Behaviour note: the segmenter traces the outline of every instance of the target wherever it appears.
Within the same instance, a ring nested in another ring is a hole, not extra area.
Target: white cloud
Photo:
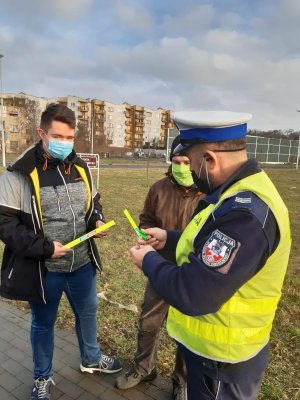
[[[129,26],[132,30],[143,31],[147,31],[153,26],[153,22],[150,14],[146,10],[139,7],[134,7],[127,4],[123,2],[118,4],[115,9],[116,14],[118,22],[122,25]]]
[[[93,0],[71,0],[73,1],[65,0],[52,0],[46,3],[52,12],[54,16],[55,15],[60,19],[76,19],[84,15],[88,14],[92,5]],[[44,7],[46,2],[41,2]]]
[[[300,1],[286,0],[255,2],[247,10],[245,3],[234,0],[213,6],[201,0],[194,2],[195,8],[190,7],[192,2],[176,4],[156,2],[155,10],[147,0],[122,2],[116,1],[108,4],[104,1],[83,0],[42,2],[37,0],[22,2],[12,0],[3,2],[0,18],[0,53],[5,55],[3,62],[3,91],[24,91],[37,95],[51,97],[70,94],[103,99],[117,103],[127,102],[153,107],[197,109],[226,109],[254,113],[251,126],[264,129],[279,128],[289,128],[300,129],[300,115],[294,111],[300,107],[300,40],[300,27],[299,23]]]
[[[167,15],[164,19],[162,26],[162,31],[165,35],[170,36],[175,36],[194,37],[199,35],[209,28],[213,20],[216,11],[213,6],[206,4],[195,8],[191,11],[185,14],[174,17],[174,16]]]

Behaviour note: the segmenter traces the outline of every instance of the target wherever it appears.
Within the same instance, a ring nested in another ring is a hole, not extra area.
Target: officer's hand
[[[94,236],[95,238],[99,238],[103,237],[107,235],[107,231],[102,231],[104,232],[101,232]],[[96,228],[101,226],[105,224],[105,223],[99,220],[99,221],[96,222]]]
[[[143,261],[145,255],[151,251],[154,251],[154,249],[152,246],[148,245],[140,246],[138,245],[131,248],[130,251],[131,254],[135,265],[140,269],[141,269]]]
[[[60,242],[54,241],[53,240],[54,247],[54,251],[51,257],[52,258],[54,259],[63,257],[64,256],[68,253],[72,251],[72,250],[63,246]]]
[[[149,228],[145,229],[141,229],[142,231],[143,232],[147,234],[149,238],[148,240],[140,239],[140,237],[137,241],[139,245],[150,245],[156,250],[164,248],[167,238],[167,231],[159,228]]]

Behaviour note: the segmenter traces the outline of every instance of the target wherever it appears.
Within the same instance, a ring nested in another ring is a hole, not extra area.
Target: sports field
[[[123,215],[123,209],[128,208],[132,215],[137,220],[148,190],[146,169],[135,170],[113,169],[102,169],[100,176],[100,189],[106,220],[114,219],[117,225],[111,229],[107,237],[97,240],[100,251],[105,273],[103,277],[99,278],[99,292],[104,292],[108,299],[133,309],[133,311],[125,309],[101,299],[99,307],[99,338],[105,351],[117,354],[128,366],[134,355],[136,342],[137,320],[137,315],[134,311],[135,306],[139,306],[142,299],[145,279],[142,273],[133,266],[129,255],[128,248],[135,243],[136,238],[134,233]],[[299,370],[300,348],[300,303],[299,299],[300,277],[300,209],[299,205],[300,191],[300,170],[273,168],[267,171],[279,190],[290,211],[293,237],[293,246],[288,271],[283,290],[283,295],[277,315],[272,335],[272,347],[271,360],[263,383],[260,399],[269,400],[293,400],[300,399],[300,383]],[[163,329],[158,356],[158,368],[160,373],[166,377],[171,375],[174,357],[174,345]],[[61,304],[57,324],[64,329],[72,329],[74,322],[68,303],[64,299]],[[164,176],[165,168],[160,169],[150,169],[148,175],[148,183],[151,184]],[[19,303],[18,306],[27,308],[26,303]],[[1,243],[0,253],[3,248]]]

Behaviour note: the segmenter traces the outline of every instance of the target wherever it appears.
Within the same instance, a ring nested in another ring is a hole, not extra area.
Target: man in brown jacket
[[[189,159],[185,156],[174,156],[173,151],[179,143],[179,135],[174,141],[172,145],[170,158],[172,165],[166,174],[167,176],[154,184],[150,189],[146,198],[143,211],[140,216],[140,228],[158,227],[172,230],[176,229],[181,230],[186,227],[199,201],[203,196],[193,184],[193,181],[189,167]],[[137,345],[137,350],[133,365],[128,371],[117,378],[116,385],[119,389],[127,389],[135,386],[141,382],[153,380],[157,375],[155,368],[160,329],[166,318],[169,305],[156,294],[149,282],[147,282],[139,322]],[[183,358],[177,351],[175,367],[172,377],[173,385],[173,391],[172,398],[178,400],[184,400],[186,397],[186,375],[185,364]],[[163,257],[175,263],[175,255],[162,250],[161,253]]]

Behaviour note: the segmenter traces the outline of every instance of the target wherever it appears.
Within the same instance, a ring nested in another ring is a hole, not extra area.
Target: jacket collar
[[[20,171],[28,175],[33,171],[36,166],[41,160],[43,152],[41,142],[41,140],[34,145],[30,147],[22,154],[21,154],[13,164],[13,165],[8,167],[8,170],[13,170]],[[69,157],[63,162],[66,164],[75,164],[84,168],[86,165],[83,160],[79,158],[74,150],[73,150]],[[59,166],[60,161],[56,159],[50,159],[49,161],[54,164]]]
[[[255,159],[249,159],[226,180],[223,184],[216,188],[209,194],[205,197],[204,201],[205,201],[211,204],[216,204],[219,200],[222,193],[231,186],[238,181],[249,176],[257,173],[261,171],[261,169]]]

